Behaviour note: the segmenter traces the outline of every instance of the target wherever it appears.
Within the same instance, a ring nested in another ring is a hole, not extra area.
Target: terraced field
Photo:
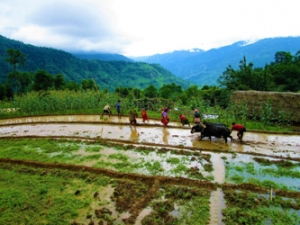
[[[0,224],[183,224],[300,224],[300,137],[299,133],[285,134],[247,132],[244,137],[244,141],[240,142],[235,139],[226,144],[223,139],[214,138],[210,141],[206,139],[199,140],[199,134],[190,134],[190,127],[183,127],[174,122],[164,129],[158,120],[151,120],[145,124],[138,120],[138,126],[129,126],[128,118],[105,117],[100,119],[98,115],[79,115],[77,116],[51,116],[19,118],[0,120]]]

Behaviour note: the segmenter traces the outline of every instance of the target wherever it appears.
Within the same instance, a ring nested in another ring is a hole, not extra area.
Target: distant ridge
[[[263,67],[274,60],[275,53],[279,51],[284,51],[289,52],[294,55],[300,50],[300,37],[279,37],[277,38],[267,38],[248,44],[244,41],[240,41],[227,46],[213,49],[207,51],[199,50],[198,52],[182,51],[175,51],[171,53],[161,54],[135,59],[150,63],[158,63],[177,76],[186,80],[191,81],[200,86],[207,84],[210,85],[216,85],[218,77],[224,72],[230,64],[233,68],[238,68],[240,60],[245,56],[247,61],[254,63],[254,67]]]
[[[76,57],[82,59],[94,60],[95,59],[106,61],[123,61],[134,62],[134,60],[126,57],[122,55],[118,54],[100,53],[71,53]]]
[[[174,83],[183,87],[184,89],[191,85],[191,83],[175,76],[170,72],[158,64],[151,64],[143,62],[134,62],[130,60],[125,60],[125,56],[118,55],[116,56],[123,59],[118,61],[114,54],[114,60],[93,60],[81,59],[67,52],[51,48],[39,47],[33,45],[25,44],[19,41],[9,39],[0,35],[0,82],[3,83],[7,80],[7,76],[13,69],[11,65],[5,61],[6,54],[6,50],[10,48],[17,49],[26,55],[26,61],[24,67],[17,68],[20,71],[32,72],[34,73],[39,70],[44,70],[53,75],[62,74],[67,81],[74,81],[80,84],[85,79],[94,79],[101,89],[108,89],[113,91],[118,87],[127,87],[143,89],[147,87],[151,84],[158,88],[166,84]]]

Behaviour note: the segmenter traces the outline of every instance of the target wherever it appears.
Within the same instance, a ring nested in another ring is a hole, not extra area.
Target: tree
[[[115,93],[116,93],[120,96],[118,97],[126,98],[133,89],[130,87],[118,87],[115,89]]]
[[[9,78],[11,81],[14,80],[15,88],[15,90],[18,94],[18,90],[20,83],[20,75],[17,70],[18,65],[19,66],[23,66],[25,62],[26,58],[26,56],[20,51],[11,48],[6,51],[7,53],[7,57],[4,59],[8,62],[13,66],[13,72],[9,74]]]
[[[79,91],[80,89],[80,85],[78,84],[74,81],[71,81],[66,84],[66,89],[70,90],[71,91]]]
[[[62,74],[57,74],[55,78],[54,79],[54,86],[56,90],[64,90],[65,86],[66,86],[66,82]]]
[[[295,56],[291,55],[291,53],[287,52],[280,51],[275,54],[275,62],[273,63],[269,66],[269,70],[277,87],[276,88],[277,91],[289,91],[296,92],[300,90],[300,60],[299,56],[300,52],[298,51]]]
[[[6,89],[4,85],[0,83],[0,100],[4,100],[6,97]]]
[[[274,80],[275,84],[277,84],[277,91],[287,91],[296,92],[300,90],[300,66],[298,66],[294,64],[286,64],[282,63],[284,64],[279,64],[273,65],[270,69],[272,75]]]
[[[39,70],[35,75],[34,77],[33,90],[37,91],[44,90],[46,91],[53,87],[54,77],[50,74],[46,74],[48,73],[44,70]]]
[[[83,79],[81,85],[82,89],[85,90],[92,90],[96,87],[93,86],[95,86],[93,80],[89,80]]]
[[[182,87],[179,85],[177,85],[174,83],[170,84],[164,85],[159,89],[159,93],[161,97],[167,99],[171,98],[174,99],[174,98],[179,96],[182,92]]]
[[[156,87],[154,85],[150,84],[144,91],[144,93],[145,97],[152,98],[157,97],[158,95],[158,91]]]
[[[17,86],[18,87],[18,91],[17,91],[19,94],[24,93],[28,91],[30,91],[32,82],[33,80],[33,74],[28,72],[17,72],[18,76],[18,83],[14,83],[17,81],[12,77],[14,76],[13,73],[10,73],[8,76],[8,77],[7,81],[10,86],[15,87]]]
[[[223,73],[218,79],[218,83],[219,83],[221,87],[224,87],[229,90],[266,90],[267,75],[262,68],[253,68],[253,63],[251,63],[247,64],[246,58],[244,55],[244,57],[240,62],[239,69],[237,70],[233,69],[230,64]]]
[[[142,92],[140,89],[136,88],[135,89],[134,87],[133,92],[134,97],[138,99],[141,98]]]
[[[198,87],[197,85],[193,85],[189,87],[185,90],[185,91],[187,95],[189,98],[193,98],[193,97],[197,96],[198,92]]]
[[[291,63],[293,59],[293,57],[290,52],[278,51],[280,52],[276,52],[275,55],[275,64],[287,63]]]
[[[11,100],[13,100],[14,94],[13,95],[13,90],[9,84],[7,82],[5,85],[5,91],[6,99]]]

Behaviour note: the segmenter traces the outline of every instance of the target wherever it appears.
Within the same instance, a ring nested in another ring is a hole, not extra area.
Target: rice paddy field
[[[216,138],[199,140],[199,134],[190,134],[190,127],[183,127],[176,122],[171,123],[164,129],[159,121],[151,120],[145,124],[138,120],[137,126],[129,126],[128,117],[117,118],[113,116],[101,118],[97,115],[87,115],[69,116],[41,116],[0,119],[0,224],[119,224],[144,224],[148,225],[163,224],[261,224],[300,225],[300,134],[266,133],[246,132],[243,142],[238,141],[233,133],[234,140],[224,143],[224,139]]]

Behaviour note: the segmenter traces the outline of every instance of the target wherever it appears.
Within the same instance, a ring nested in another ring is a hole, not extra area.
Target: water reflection
[[[213,164],[213,169],[214,167],[212,174],[214,177],[214,181],[220,184],[223,184],[225,180],[225,166],[223,161],[221,157],[224,155],[222,154],[213,154],[212,152],[211,156],[211,160]]]
[[[162,139],[163,143],[168,144],[170,134],[168,130],[166,129],[168,128],[163,128],[162,131]]]
[[[227,207],[226,206],[225,202],[224,195],[223,191],[219,188],[215,191],[213,191],[211,192],[210,203],[210,221],[209,225],[216,225],[214,224],[222,225],[224,224],[222,220],[222,210]]]
[[[104,124],[96,122],[104,120],[98,115],[76,115],[72,116],[68,115],[66,116],[43,116],[3,119],[0,120],[1,127],[0,132],[1,136],[26,136],[30,135],[45,136],[72,136],[99,137],[111,139],[133,139],[137,142],[142,142],[163,144],[189,147],[193,147],[198,149],[243,152],[252,152],[269,155],[299,157],[300,151],[300,135],[268,134],[248,132],[243,139],[243,142],[240,142],[236,139],[235,132],[233,141],[228,140],[227,145],[222,138],[212,137],[211,142],[207,137],[199,141],[199,133],[191,134],[189,129],[182,129],[169,126],[164,129],[159,121],[151,120],[148,123],[157,124],[157,127],[142,126],[136,126],[142,138],[139,137],[135,130],[131,130],[129,124],[128,117],[117,118],[115,115],[108,118],[103,118],[114,124]],[[65,122],[64,126],[56,122]],[[92,124],[88,121],[96,121]],[[72,121],[69,125],[67,121]],[[137,122],[141,125],[140,121]]]
[[[100,136],[104,135],[103,134],[103,126],[101,126],[100,132]]]
[[[135,141],[139,139],[139,133],[137,131],[136,126],[130,126],[131,134],[130,135],[130,139],[131,141]]]

